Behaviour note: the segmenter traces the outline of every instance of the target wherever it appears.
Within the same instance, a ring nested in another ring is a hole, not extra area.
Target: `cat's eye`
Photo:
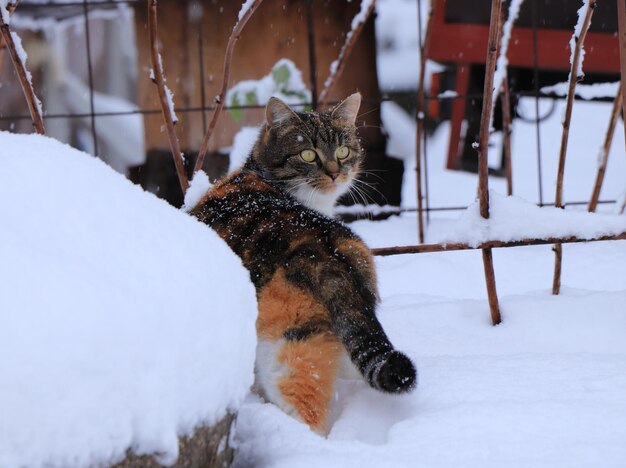
[[[349,148],[345,146],[340,146],[342,147],[337,148],[335,152],[336,157],[341,160],[347,158],[350,152]]]
[[[300,154],[300,156],[305,162],[310,163],[314,162],[316,159],[317,155],[314,150],[306,149],[308,150],[303,150]]]

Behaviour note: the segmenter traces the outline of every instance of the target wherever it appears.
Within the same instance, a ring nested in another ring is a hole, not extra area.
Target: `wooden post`
[[[575,44],[570,69],[568,90],[561,142],[556,185],[555,203],[555,207],[559,208],[563,208],[563,181],[570,125],[576,84],[582,77],[577,76],[581,56],[581,52],[596,4],[596,0],[588,0],[588,8],[578,37],[574,36]],[[562,245],[560,243],[554,245],[555,259],[552,293],[557,296],[560,292],[561,280],[562,254]]]
[[[485,219],[489,219],[488,163],[488,146],[490,130],[490,123],[493,105],[493,96],[494,76],[498,51],[502,33],[500,25],[501,18],[502,0],[492,0],[491,9],[491,14],[487,52],[480,131],[477,149],[479,153],[479,185],[478,190],[480,214]],[[491,248],[482,249],[483,262],[492,322],[495,326],[501,322],[501,318],[496,287],[492,253]]]

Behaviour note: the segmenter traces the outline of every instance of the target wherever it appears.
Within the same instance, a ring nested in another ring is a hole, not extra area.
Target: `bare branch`
[[[149,20],[149,36],[151,52],[151,58],[153,70],[153,80],[157,87],[160,102],[169,142],[173,157],[179,181],[183,194],[187,191],[189,184],[178,139],[174,127],[173,111],[170,100],[170,94],[166,86],[162,63],[158,49],[157,36],[157,0],[148,0]]]
[[[496,63],[496,55],[500,46],[502,31],[500,24],[502,16],[502,0],[492,0],[486,63],[482,111],[478,146],[479,158],[479,184],[478,191],[481,216],[485,219],[489,218],[488,166],[488,145],[493,109],[493,97],[494,78]],[[491,248],[483,249],[483,262],[491,316],[493,325],[500,323],[501,319],[496,288]]]
[[[198,157],[195,164],[194,173],[202,169],[203,163],[209,148],[209,142],[218,119],[224,106],[224,102],[228,88],[232,58],[235,45],[241,34],[246,24],[263,0],[253,0],[246,11],[238,20],[234,27],[227,44],[225,56],[221,92],[215,99],[217,105],[200,147]]]
[[[374,10],[376,4],[376,0],[362,0],[360,10],[352,21],[351,30],[346,36],[346,39],[341,49],[338,57],[331,65],[330,75],[325,82],[324,87],[319,97],[318,104],[320,109],[326,104],[330,92],[342,73],[345,66],[345,63],[362,31],[363,27]]]
[[[21,41],[16,33],[11,32],[9,25],[4,20],[2,14],[0,14],[0,28],[6,49],[9,51],[9,55],[16,71],[26,100],[28,105],[33,124],[37,133],[44,135],[45,131],[41,109],[41,104],[39,100],[36,96],[32,85],[30,72],[26,69],[23,57],[25,55],[19,53],[17,47],[21,48]],[[7,10],[10,14],[14,12],[18,2],[15,2],[8,6]]]
[[[600,154],[597,174],[591,198],[588,207],[588,212],[595,212],[598,202],[606,170],[610,150],[616,126],[622,106],[622,88],[620,87],[614,101],[609,123],[605,137],[604,143]]]
[[[477,245],[472,245],[465,243],[422,244],[412,246],[390,247],[372,249],[373,255],[380,256],[386,256],[406,254],[444,252],[448,251],[469,250],[518,247],[536,245],[547,245],[557,243],[562,244],[617,240],[626,240],[626,231],[618,234],[613,235],[585,238],[573,236],[563,237],[537,238],[531,238],[514,241],[507,241],[493,240],[484,242]]]
[[[420,69],[417,98],[417,106],[416,110],[417,114],[416,149],[416,181],[418,220],[418,238],[420,243],[424,243],[424,221],[422,195],[422,171],[421,167],[422,155],[422,145],[425,138],[424,126],[425,122],[425,99],[424,95],[425,79],[425,72],[431,34],[431,23],[433,11],[433,3],[431,2],[429,10],[426,31],[422,42],[421,0],[418,0],[418,35],[420,39]]]
[[[592,16],[596,5],[596,0],[587,0],[588,5],[579,35],[577,37],[575,30],[573,38],[575,46],[572,56],[569,77],[569,82],[565,113],[563,121],[563,127],[559,159],[556,185],[555,204],[556,208],[562,208],[563,184],[564,172],[572,111],[576,84],[582,77],[578,77],[581,60],[581,53],[586,35],[590,25]],[[558,244],[554,246],[555,258],[555,266],[554,271],[552,292],[555,296],[560,293],[561,278],[562,246]]]

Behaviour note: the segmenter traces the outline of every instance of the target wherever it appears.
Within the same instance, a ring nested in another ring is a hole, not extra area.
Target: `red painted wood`
[[[456,63],[475,63],[484,64],[489,29],[488,25],[448,23],[444,22],[445,0],[436,0],[437,7],[433,11],[433,19],[432,38],[429,53],[429,59],[441,62]],[[585,53],[584,70],[590,72],[609,72],[616,73],[620,72],[618,41],[617,34],[608,33],[590,32],[585,41]],[[569,59],[570,55],[569,42],[573,31],[541,29],[537,29],[537,39],[540,49],[538,65],[541,70],[569,70]],[[508,50],[509,65],[532,68],[533,64],[532,29],[527,27],[514,27],[512,32]]]

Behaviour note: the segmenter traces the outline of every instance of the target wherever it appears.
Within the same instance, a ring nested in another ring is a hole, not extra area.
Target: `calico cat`
[[[333,388],[342,356],[346,353],[370,386],[385,392],[398,393],[410,391],[416,385],[416,370],[410,359],[393,348],[375,315],[378,294],[373,259],[369,249],[350,229],[332,218],[332,209],[337,198],[346,192],[359,171],[363,156],[357,135],[355,122],[361,98],[359,93],[352,95],[329,112],[296,113],[278,98],[271,98],[266,107],[266,122],[252,151],[244,166],[214,185],[191,213],[201,221],[211,226],[243,261],[256,288],[258,301],[256,383],[266,398],[322,434],[326,432]]]

